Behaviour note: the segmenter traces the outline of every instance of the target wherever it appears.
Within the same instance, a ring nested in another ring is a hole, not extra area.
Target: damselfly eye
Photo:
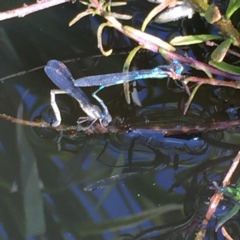
[[[104,117],[102,119],[102,125],[105,127],[107,127],[110,122],[112,121],[112,117],[108,112],[104,111],[103,115]]]
[[[101,122],[104,127],[107,127],[112,120],[112,118],[110,114],[104,114],[106,115],[102,118]]]
[[[109,123],[110,122],[106,119],[108,118],[103,118],[102,121],[102,125],[105,127],[107,127]]]

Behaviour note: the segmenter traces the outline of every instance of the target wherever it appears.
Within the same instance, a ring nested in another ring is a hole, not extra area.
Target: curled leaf
[[[95,10],[91,9],[87,9],[86,11],[80,13],[75,17],[73,17],[75,18],[71,20],[69,24],[69,27],[76,23],[78,21],[82,18],[88,15],[95,14]]]
[[[168,1],[166,1],[158,5],[148,14],[143,23],[141,29],[142,31],[146,31],[145,30],[149,22],[159,13],[165,9],[168,5],[166,2]]]
[[[134,48],[129,54],[126,60],[125,61],[123,68],[123,72],[128,72],[131,64],[132,60],[138,51],[143,47],[140,46],[138,46]],[[128,104],[132,103],[131,102],[129,86],[129,82],[125,82],[123,85],[124,89],[125,98]]]
[[[185,107],[184,110],[183,115],[185,115],[190,106],[191,103],[197,91],[202,84],[203,83],[198,83],[194,89],[193,90],[190,96],[189,97],[189,98],[186,104],[185,103]]]
[[[97,32],[98,46],[98,47],[103,55],[106,56],[112,55],[111,54],[113,50],[111,49],[107,51],[104,50],[102,44],[102,32],[104,28],[105,27],[110,25],[107,23],[102,23],[98,28]]]

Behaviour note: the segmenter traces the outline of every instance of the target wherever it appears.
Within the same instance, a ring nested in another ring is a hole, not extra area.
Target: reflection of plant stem
[[[202,226],[198,232],[196,238],[194,239],[200,240],[201,238],[202,240],[205,235],[205,227],[208,223],[215,211],[224,193],[217,191],[212,197],[210,201],[209,207],[204,219],[203,218],[202,225]],[[222,183],[222,186],[225,187],[230,184],[230,182],[231,178],[237,167],[240,161],[240,150],[234,159],[231,166]]]
[[[197,91],[202,84],[202,83],[198,84],[197,83],[196,88],[195,86],[191,94],[190,95],[188,100],[186,104],[185,105],[184,111],[183,114],[185,115],[194,97]]]
[[[4,119],[13,123],[29,126],[43,128],[50,128],[54,129],[58,131],[83,131],[87,134],[93,134],[100,133],[98,134],[109,133],[120,133],[124,134],[127,132],[131,132],[135,130],[152,130],[156,132],[159,132],[163,134],[163,136],[169,136],[187,134],[198,134],[202,133],[220,131],[235,128],[240,126],[240,120],[234,120],[222,122],[218,122],[209,124],[195,125],[196,126],[188,125],[179,125],[179,123],[175,124],[169,121],[169,123],[163,122],[165,123],[158,122],[151,123],[151,121],[147,124],[139,122],[140,123],[132,122],[122,123],[111,125],[106,128],[101,126],[101,125],[96,123],[92,128],[85,128],[78,125],[71,126],[61,125],[55,128],[48,123],[43,121],[30,121],[16,118],[9,116],[5,114],[0,114],[0,118]]]
[[[162,235],[163,235],[167,233],[172,233],[171,237],[172,236],[174,235],[176,238],[175,233],[180,231],[184,233],[186,230],[186,233],[193,224],[194,226],[194,222],[196,222],[197,217],[199,213],[199,211],[196,211],[196,212],[186,219],[185,219],[178,223],[172,224],[166,224],[166,225],[149,228],[140,232],[140,233],[133,237],[132,240],[144,239],[148,239],[143,237],[151,233],[155,233],[159,232],[158,239],[163,239]]]
[[[197,84],[197,85],[190,94],[189,98],[185,106],[183,114],[185,115],[196,93],[200,86],[204,84],[207,84],[215,86],[221,86],[230,87],[238,89],[240,89],[240,87],[239,82],[222,81],[212,78],[204,78],[192,77],[189,77],[185,78],[183,82],[184,82],[185,86],[187,86],[187,84],[189,81],[192,82],[196,82]]]

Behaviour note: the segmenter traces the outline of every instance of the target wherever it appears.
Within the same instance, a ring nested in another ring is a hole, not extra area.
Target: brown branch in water
[[[205,228],[215,211],[221,199],[222,199],[223,193],[216,191],[214,195],[212,197],[210,201],[209,207],[204,219],[203,218],[202,225],[202,226],[198,232],[195,239],[200,240],[204,238],[205,234]],[[231,166],[228,171],[223,181],[222,182],[222,186],[225,187],[230,184],[230,179],[231,181],[232,176],[236,169],[240,161],[240,150],[234,159]]]
[[[22,125],[35,127],[46,128],[52,128],[50,124],[46,122],[42,122],[30,121],[17,118],[15,118],[5,114],[0,114],[0,118],[4,119],[13,123],[19,124]]]
[[[20,18],[35,12],[58,5],[68,2],[72,1],[70,0],[36,0],[38,1],[34,4],[28,5],[24,4],[22,7],[11,10],[6,11],[4,12],[0,12],[0,21],[1,21],[12,18],[18,17]]]
[[[201,78],[192,76],[184,79],[183,81],[188,82],[193,82],[201,84],[201,85],[206,84],[214,86],[218,86],[229,87],[237,89],[240,89],[240,85],[239,82],[233,81],[224,81],[212,78]],[[174,80],[179,80],[177,79],[176,79]]]
[[[226,229],[224,228],[226,227],[222,227],[221,230],[224,237],[228,240],[234,240],[228,233]]]
[[[43,128],[50,128],[54,129],[58,131],[83,131],[87,134],[94,134],[99,133],[97,134],[110,133],[121,133],[123,134],[127,132],[131,132],[135,130],[151,130],[157,132],[161,132],[164,136],[168,136],[188,134],[199,134],[207,132],[220,131],[228,129],[236,128],[240,126],[240,120],[235,120],[198,125],[193,126],[191,125],[182,125],[170,123],[153,123],[149,122],[148,124],[144,123],[129,122],[127,123],[121,123],[114,125],[110,125],[106,128],[102,127],[101,125],[97,123],[91,128],[85,128],[79,125],[71,126],[61,125],[56,128],[52,127],[49,123],[42,121],[36,122],[38,121],[30,121],[16,118],[9,116],[5,114],[0,114],[0,118],[4,119],[13,123],[29,126]]]

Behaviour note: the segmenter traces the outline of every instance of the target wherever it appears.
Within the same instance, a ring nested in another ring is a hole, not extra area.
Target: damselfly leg
[[[71,74],[67,67],[61,62],[56,60],[50,60],[47,64],[44,69],[49,78],[61,89],[57,90],[52,90],[50,94],[51,96],[51,105],[53,109],[54,113],[56,117],[56,121],[52,124],[55,128],[61,124],[61,114],[56,102],[55,95],[58,94],[67,94],[76,99],[82,109],[89,117],[84,117],[84,121],[92,121],[89,127],[93,125],[99,119],[101,126],[105,127],[112,121],[112,117],[109,113],[107,108],[103,101],[101,105],[105,107],[103,113],[98,106],[92,104],[86,94],[78,87],[74,86],[74,79]],[[79,122],[83,122],[81,118]]]

